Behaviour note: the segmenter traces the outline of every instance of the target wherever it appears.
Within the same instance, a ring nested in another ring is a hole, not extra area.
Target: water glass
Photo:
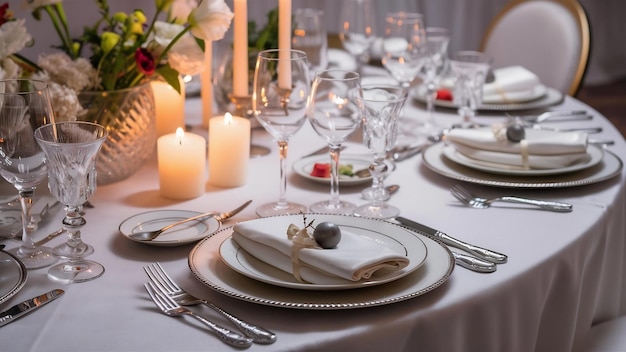
[[[320,10],[309,8],[300,8],[295,11],[294,18],[294,30],[292,40],[292,49],[303,51],[306,54],[309,66],[309,70],[312,77],[315,73],[326,69],[328,65],[328,42],[327,33],[324,21],[324,12]]]
[[[359,71],[363,65],[368,63],[370,58],[370,50],[376,38],[376,23],[377,19],[376,8],[374,0],[342,0],[341,2],[339,15],[340,21],[339,37],[345,50],[356,58]]]
[[[427,117],[423,130],[430,134],[439,132],[435,130],[436,124],[433,118],[434,102],[440,83],[442,77],[448,69],[448,58],[447,51],[450,40],[450,34],[448,29],[439,27],[426,27],[426,37],[427,59],[422,72],[423,83],[426,95],[427,111]]]
[[[472,123],[475,116],[476,111],[482,102],[484,84],[489,70],[491,66],[492,58],[484,53],[476,51],[461,51],[455,53],[450,56],[450,67],[456,79],[454,94],[454,101],[459,107],[458,112],[465,122]]]
[[[409,87],[414,80],[419,74],[426,61],[427,57],[426,32],[424,24],[423,15],[418,13],[397,12],[386,14],[385,33],[383,41],[383,53],[382,64],[403,87]]]

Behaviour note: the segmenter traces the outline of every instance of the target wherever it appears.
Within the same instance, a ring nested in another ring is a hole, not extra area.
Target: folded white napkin
[[[409,264],[409,259],[402,253],[398,253],[369,239],[350,232],[341,228],[342,238],[336,248],[330,249],[303,248],[298,251],[298,256],[300,275],[303,280],[315,284],[331,285],[352,283],[370,278],[379,271],[386,273],[404,268]],[[262,261],[286,272],[293,273],[292,260],[291,256],[293,244],[286,233],[290,223],[278,218],[267,218],[259,225],[259,221],[238,223],[234,227],[232,239],[247,252]]]
[[[545,88],[541,83],[537,75],[521,66],[511,66],[503,68],[494,69],[493,72],[495,78],[493,82],[485,83],[483,90],[483,103],[514,102],[521,102],[531,100],[538,97],[541,92],[545,92]]]
[[[590,159],[587,150],[587,132],[558,132],[546,130],[537,130],[530,128],[525,128],[525,140],[521,142],[513,142],[497,137],[492,127],[470,129],[453,129],[445,137],[446,142],[453,145],[457,151],[467,157],[477,161],[489,163],[493,166],[499,165],[504,168],[545,169],[563,168]]]

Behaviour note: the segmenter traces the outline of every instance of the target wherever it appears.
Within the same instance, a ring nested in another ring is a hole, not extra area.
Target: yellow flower
[[[101,43],[100,45],[105,55],[109,53],[119,42],[121,37],[117,34],[112,32],[103,32],[102,37]]]
[[[225,33],[229,28],[233,15],[230,9],[223,0],[202,0],[196,9],[192,10],[188,18],[188,21],[191,27],[191,33],[196,37],[200,39],[211,41],[222,39]]]

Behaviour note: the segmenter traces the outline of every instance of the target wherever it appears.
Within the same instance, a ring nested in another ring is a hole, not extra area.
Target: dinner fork
[[[165,271],[159,262],[144,266],[144,270],[152,283],[158,287],[160,291],[164,293],[178,303],[184,306],[188,306],[200,304],[204,304],[219,313],[230,321],[242,331],[247,336],[251,338],[257,343],[270,344],[276,341],[276,335],[269,331],[260,327],[240,319],[232,315],[209,301],[198,298],[181,289],[169,275]]]
[[[159,291],[159,290],[153,283],[149,282],[143,285],[144,286],[154,303],[164,314],[175,317],[179,316],[188,315],[193,317],[205,324],[214,333],[226,343],[233,346],[241,348],[249,347],[252,343],[252,339],[241,335],[226,328],[220,326],[208,320],[186,308],[180,306],[175,301],[165,294]]]
[[[549,201],[530,199],[513,196],[509,196],[497,197],[488,199],[479,197],[459,185],[455,185],[450,190],[453,196],[466,205],[470,207],[483,209],[490,207],[493,202],[502,201],[502,202],[526,204],[540,207],[541,209],[558,212],[571,212],[573,208],[571,204],[553,201]]]

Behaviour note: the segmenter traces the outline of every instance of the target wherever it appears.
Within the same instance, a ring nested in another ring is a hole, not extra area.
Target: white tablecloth
[[[167,200],[159,196],[155,157],[150,160],[133,176],[121,182],[99,187],[91,200],[95,207],[87,210],[83,239],[97,249],[91,258],[107,267],[104,276],[93,281],[79,284],[59,285],[48,280],[44,269],[30,271],[26,286],[2,308],[56,287],[64,288],[65,295],[38,311],[0,329],[0,346],[3,351],[203,351],[233,350],[193,322],[182,318],[169,318],[158,312],[142,286],[147,279],[141,267],[157,260],[186,289],[194,294],[211,300],[232,313],[276,332],[279,340],[273,345],[254,345],[250,351],[320,350],[391,351],[570,351],[593,323],[626,313],[626,239],[626,198],[624,184],[626,173],[607,181],[592,185],[565,189],[525,190],[499,189],[468,184],[475,191],[491,195],[506,193],[566,201],[574,204],[573,213],[557,213],[525,209],[494,208],[481,210],[462,207],[447,190],[457,182],[430,171],[419,156],[400,163],[385,182],[402,186],[389,202],[401,208],[403,216],[414,219],[464,240],[508,254],[510,261],[491,274],[479,274],[457,266],[448,281],[433,292],[402,302],[371,308],[330,311],[298,310],[257,305],[221,295],[197,281],[188,268],[187,257],[193,245],[177,247],[157,247],[131,242],[116,231],[120,222],[133,214],[158,209],[174,209],[202,211],[231,209],[249,198],[255,201],[234,220],[255,219],[254,207],[277,199],[279,186],[277,147],[263,130],[255,130],[253,142],[271,147],[271,155],[250,159],[250,176],[246,185],[238,188],[222,189],[210,186],[202,197],[186,201]],[[616,140],[609,150],[626,160],[626,143],[617,130],[596,111],[570,97],[558,109],[585,108],[594,116],[593,120],[567,124],[571,126],[603,126],[605,131],[593,137]],[[328,197],[328,186],[311,183],[290,171],[288,177],[288,199],[310,204]],[[307,123],[290,143],[289,164],[324,144]],[[200,122],[200,101],[191,98],[186,106],[189,122]],[[361,204],[360,187],[341,188],[342,199]],[[424,119],[423,110],[412,100],[404,113],[407,119]],[[61,213],[56,213],[39,231],[41,237],[60,226]],[[437,121],[450,122],[456,119],[453,110],[436,113]],[[221,318],[206,308],[196,308],[222,323]],[[361,145],[351,144],[346,152],[365,151]],[[50,245],[61,243],[65,238],[56,238]],[[17,241],[4,241],[11,247],[17,246]]]

